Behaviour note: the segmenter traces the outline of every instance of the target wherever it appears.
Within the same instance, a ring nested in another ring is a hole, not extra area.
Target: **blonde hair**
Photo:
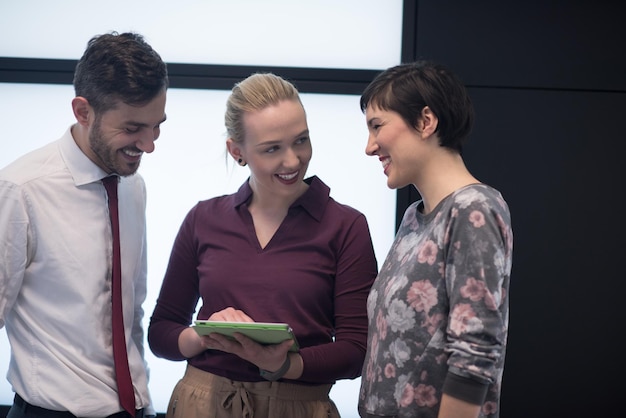
[[[271,73],[254,73],[234,86],[226,104],[225,123],[228,137],[237,143],[241,143],[245,135],[245,131],[243,121],[243,117],[246,112],[261,110],[269,106],[275,105],[282,101],[287,100],[297,101],[301,104],[298,91],[294,85],[281,77]]]

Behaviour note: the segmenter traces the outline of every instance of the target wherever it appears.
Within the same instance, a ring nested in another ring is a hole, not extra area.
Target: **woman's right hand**
[[[214,312],[207,320],[216,321],[242,322],[255,322],[252,318],[242,311],[231,307],[228,307],[220,311]]]
[[[207,349],[202,339],[196,331],[190,326],[182,331],[179,335],[178,340],[178,346],[181,354],[187,358],[193,357],[199,354]]]
[[[214,348],[210,344],[211,339],[207,337],[203,338],[190,326],[179,335],[178,344],[180,352],[187,358],[193,357],[208,349]],[[231,307],[229,307],[219,311],[215,312],[207,319],[213,321],[246,322],[254,322],[254,320],[242,311]]]

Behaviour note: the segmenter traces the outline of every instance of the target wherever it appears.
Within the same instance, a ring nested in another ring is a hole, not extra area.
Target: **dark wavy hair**
[[[463,144],[468,138],[474,123],[474,111],[472,102],[464,85],[460,78],[445,66],[428,60],[422,60],[411,63],[401,64],[390,68],[378,74],[362,93],[360,100],[360,107],[363,112],[371,105],[387,111],[392,111],[398,113],[408,125],[417,129],[423,107],[428,106],[438,118],[437,132],[440,145],[462,153]]]
[[[166,65],[158,54],[144,39],[142,35],[135,33],[122,33],[112,32],[95,36],[89,40],[86,50],[76,66],[73,81],[76,95],[86,98],[97,114],[112,109],[120,101],[126,104],[137,106],[147,103],[153,99],[169,86],[169,79]]]

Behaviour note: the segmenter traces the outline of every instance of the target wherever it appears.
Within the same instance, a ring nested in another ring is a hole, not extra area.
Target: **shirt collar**
[[[309,186],[306,192],[301,196],[291,205],[290,209],[300,206],[312,217],[316,220],[320,221],[327,206],[330,195],[330,188],[315,175],[304,180]],[[246,180],[235,194],[234,201],[235,208],[249,201],[252,194],[252,190],[249,184],[249,179]]]
[[[80,186],[98,181],[107,176],[108,174],[88,158],[77,145],[71,133],[71,127],[69,127],[61,139],[59,148],[63,159],[73,179],[76,186]]]

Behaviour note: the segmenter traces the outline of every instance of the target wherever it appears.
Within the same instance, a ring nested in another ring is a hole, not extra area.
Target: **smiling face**
[[[407,125],[403,118],[396,112],[383,110],[375,106],[367,106],[365,113],[369,134],[366,149],[366,154],[378,157],[382,164],[384,173],[388,177],[387,184],[390,189],[397,189],[415,183],[419,174],[420,164],[420,152],[421,136],[417,130]]]
[[[88,129],[88,140],[86,144],[77,141],[84,153],[96,164],[108,173],[116,173],[122,176],[133,175],[137,170],[144,152],[151,153],[155,147],[154,143],[160,134],[160,124],[165,121],[165,109],[166,93],[163,92],[150,102],[142,106],[132,106],[120,102],[115,108],[98,115],[91,114]]]
[[[251,171],[250,184],[254,192],[294,200],[301,194],[306,186],[303,182],[312,154],[312,150],[305,112],[300,102],[296,100],[283,100],[277,104],[266,107],[260,110],[247,112],[243,118],[245,137],[241,143],[235,143],[231,138],[227,143],[229,151],[235,159],[241,158],[247,162]]]

